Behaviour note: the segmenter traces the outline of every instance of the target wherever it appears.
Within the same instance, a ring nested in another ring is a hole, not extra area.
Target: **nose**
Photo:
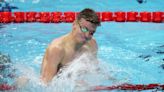
[[[92,35],[88,32],[86,36],[86,37],[89,41],[91,39],[93,35]]]

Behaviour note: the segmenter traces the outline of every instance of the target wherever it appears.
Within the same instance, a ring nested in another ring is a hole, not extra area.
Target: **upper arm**
[[[97,43],[95,39],[92,40],[93,48],[93,54],[96,58],[97,57],[98,47]]]
[[[58,66],[60,63],[63,57],[63,53],[64,53],[62,49],[62,48],[54,46],[52,47],[50,46],[46,51],[46,53],[44,57],[42,65],[41,76],[42,80],[46,83],[52,80],[52,79],[57,73]]]
[[[92,51],[93,59],[92,57],[93,61],[95,61],[96,64],[100,63],[99,62],[97,58],[98,48],[98,47],[97,43],[95,39],[92,39],[91,43],[92,45]]]

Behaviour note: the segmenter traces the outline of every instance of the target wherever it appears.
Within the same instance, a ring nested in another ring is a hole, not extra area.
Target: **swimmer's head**
[[[78,38],[78,41],[85,42],[91,39],[94,34],[96,31],[97,26],[100,26],[100,21],[95,11],[91,9],[87,8],[83,10],[78,14],[78,15],[75,22],[74,21],[73,30],[76,30],[76,38]]]
[[[78,14],[77,19],[79,22],[82,18],[85,19],[87,21],[88,21],[95,25],[99,26],[100,25],[100,21],[95,11],[91,9],[87,8],[83,10]]]

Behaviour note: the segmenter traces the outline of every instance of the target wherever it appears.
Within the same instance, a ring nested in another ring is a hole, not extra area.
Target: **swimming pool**
[[[98,54],[98,58],[103,62],[109,64],[110,72],[111,74],[119,79],[119,81],[126,82],[133,84],[137,84],[164,83],[164,69],[161,67],[164,63],[164,23],[147,23],[137,22],[139,23],[131,22],[126,22],[122,23],[114,22],[103,22],[101,26],[97,30],[96,34],[93,36],[96,38],[99,48]],[[33,81],[32,85],[23,90],[25,92],[27,91],[36,92],[36,91],[41,92],[48,91],[44,90],[38,86],[35,86],[39,76],[40,72],[41,63],[43,55],[47,46],[53,39],[58,37],[67,33],[71,30],[71,23],[62,23],[56,24],[52,23],[48,24],[42,23],[12,23],[10,24],[1,25],[0,34],[0,41],[1,45],[0,48],[0,52],[5,54],[9,54],[14,67],[19,75],[21,74],[30,77]],[[142,4],[138,4],[135,0],[122,0],[118,2],[114,0],[110,0],[106,1],[96,0],[95,2],[86,0],[80,1],[69,1],[59,0],[61,1],[53,0],[55,1],[50,0],[44,1],[38,0],[31,0],[27,1],[21,0],[13,1],[15,0],[7,1],[11,4],[20,8],[13,11],[59,11],[63,12],[68,11],[73,11],[77,12],[81,10],[86,7],[92,8],[97,11],[133,11],[164,11],[164,1],[158,0],[152,0]],[[12,83],[12,80],[7,78],[7,79],[3,78],[10,83]],[[54,88],[49,88],[52,90],[57,90]],[[105,83],[109,85],[112,83]]]

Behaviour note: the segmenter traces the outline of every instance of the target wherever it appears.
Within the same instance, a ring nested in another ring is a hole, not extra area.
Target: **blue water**
[[[101,26],[98,28],[96,33],[94,37],[97,41],[99,48],[98,53],[98,57],[100,60],[109,64],[111,68],[118,69],[117,74],[113,73],[113,75],[127,78],[129,83],[135,84],[164,83],[164,70],[161,66],[164,62],[164,54],[158,52],[164,52],[164,23],[144,23],[140,22],[136,23],[127,22],[123,23],[113,22],[103,22]],[[14,65],[20,64],[25,68],[30,69],[34,71],[35,75],[39,76],[40,72],[41,62],[43,56],[46,48],[51,41],[55,38],[59,37],[69,32],[71,29],[72,24],[70,23],[51,24],[39,23],[13,23],[9,24],[1,25],[3,28],[0,29],[0,52],[5,54],[9,54],[13,64]],[[23,0],[7,0],[10,4],[19,8],[12,11],[62,11],[62,12],[67,11],[79,11],[86,7],[92,8],[97,11],[150,11],[164,11],[164,0],[147,0],[147,2],[142,4],[138,4],[135,0],[120,0],[116,2],[116,0],[108,0],[104,1],[100,0],[91,1],[87,0],[78,0],[74,1],[70,0],[65,1],[63,0],[27,0],[29,1]],[[118,72],[120,69],[123,72]]]
[[[92,8],[97,11],[120,11],[118,10],[125,11],[156,11],[163,10],[164,6],[164,1],[162,0],[147,0],[147,2],[142,4],[140,4],[135,0],[121,0],[117,1],[113,0],[104,0],[106,1],[98,0],[94,0],[94,2],[90,0],[74,0],[76,1],[68,0],[67,1],[61,0],[27,0],[5,0],[11,3],[11,5],[15,5],[19,7],[19,10],[17,11],[63,11],[79,11],[86,7],[91,8]]]

